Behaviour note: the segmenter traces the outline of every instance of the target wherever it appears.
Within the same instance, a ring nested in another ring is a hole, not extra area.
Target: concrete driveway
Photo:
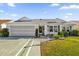
[[[40,45],[41,42],[46,41],[48,40],[45,38],[22,38],[24,37],[20,38],[15,38],[11,37],[13,38],[0,38],[0,56],[41,56]]]
[[[41,56],[40,45],[41,42],[47,41],[46,37],[45,39],[43,38],[33,38],[31,39],[30,40],[27,45],[26,45],[21,52],[21,53],[18,53],[20,54],[16,56]],[[24,49],[24,52],[22,52],[23,51]]]

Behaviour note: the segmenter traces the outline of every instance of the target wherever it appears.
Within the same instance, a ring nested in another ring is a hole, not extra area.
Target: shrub
[[[3,32],[2,36],[4,37],[8,37],[9,36],[9,32]]]
[[[53,38],[58,39],[60,38],[60,35],[54,35]]]
[[[71,31],[69,31],[69,36],[73,36],[73,32]]]
[[[50,38],[53,38],[53,34],[48,34],[49,39]]]
[[[60,37],[64,37],[64,31],[60,32],[58,32],[58,35],[60,35]]]
[[[61,31],[63,32],[58,32],[58,35],[60,35],[60,37],[65,37],[69,36],[69,33],[66,31]]]
[[[77,30],[73,30],[72,33],[73,36],[78,36],[79,35],[79,31]]]
[[[79,36],[79,31],[77,30],[71,30],[73,31],[69,31],[69,35],[72,36]]]
[[[8,37],[9,35],[8,29],[6,28],[2,29],[0,31],[0,36],[3,37]]]
[[[64,33],[64,37],[68,37],[69,36],[69,32],[65,31]]]

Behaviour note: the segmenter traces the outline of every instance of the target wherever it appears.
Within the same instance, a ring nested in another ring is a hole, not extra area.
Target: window
[[[54,31],[57,32],[57,26],[54,26]]]
[[[53,32],[53,26],[49,26],[49,28],[50,32]]]

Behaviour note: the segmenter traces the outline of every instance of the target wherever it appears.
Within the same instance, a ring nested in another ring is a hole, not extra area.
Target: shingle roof
[[[28,20],[29,20],[29,18],[24,16],[24,17],[21,18],[14,22],[24,22]]]
[[[58,18],[54,19],[30,19],[26,17],[23,17],[14,22],[49,22],[47,23],[54,22],[67,22],[63,20]]]

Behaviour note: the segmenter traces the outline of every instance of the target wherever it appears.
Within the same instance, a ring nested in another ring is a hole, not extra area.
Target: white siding
[[[9,26],[9,36],[35,36],[35,26]]]

